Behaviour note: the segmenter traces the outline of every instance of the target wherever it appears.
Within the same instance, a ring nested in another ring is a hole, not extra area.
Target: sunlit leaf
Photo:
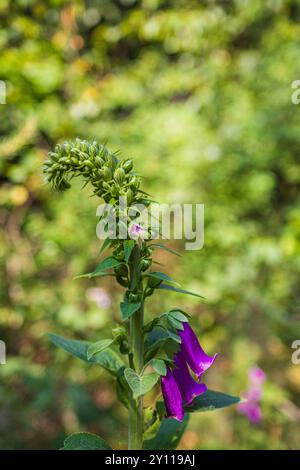
[[[100,437],[94,434],[86,432],[79,432],[71,435],[65,439],[63,448],[60,450],[112,450],[110,446]]]

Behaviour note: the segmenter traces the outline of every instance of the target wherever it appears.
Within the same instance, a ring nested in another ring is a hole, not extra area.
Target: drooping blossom
[[[248,417],[249,421],[257,425],[262,419],[262,415],[260,403],[261,403],[262,395],[263,392],[262,387],[266,379],[266,375],[262,369],[257,367],[249,369],[249,387],[247,391],[242,396],[246,401],[239,404],[237,408],[238,412]]]
[[[165,404],[167,415],[167,417],[177,419],[175,420],[182,421],[183,419],[184,413],[182,397],[178,386],[173,374],[169,368],[167,370],[167,374],[161,378],[161,386]]]
[[[203,393],[207,390],[206,384],[196,382],[190,374],[188,366],[193,370],[198,378],[212,365],[217,355],[210,357],[205,353],[199,343],[195,334],[187,322],[183,322],[184,331],[177,331],[181,338],[181,344],[180,351],[175,354],[174,359],[174,364],[175,368],[171,371],[168,367],[166,376],[161,378],[161,386],[167,413],[167,417],[171,417],[176,419],[182,421],[184,414],[183,402],[187,405],[191,405],[194,398]]]
[[[209,356],[205,353],[198,340],[196,335],[188,323],[188,322],[181,323],[184,327],[183,331],[178,331],[178,333],[181,338],[181,350],[184,357],[186,361],[192,370],[198,378],[210,367],[217,357],[217,353],[213,356]]]
[[[175,355],[174,360],[175,369],[173,370],[173,374],[175,379],[177,383],[183,399],[186,404],[190,405],[195,397],[205,392],[207,388],[205,384],[196,382],[190,374],[188,367],[182,352],[180,352]]]

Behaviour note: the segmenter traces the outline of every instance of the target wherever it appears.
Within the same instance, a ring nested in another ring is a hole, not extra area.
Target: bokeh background
[[[299,449],[300,366],[291,363],[291,342],[300,338],[299,323],[300,226],[299,187],[300,108],[291,103],[291,83],[300,77],[300,3],[296,0],[236,0],[232,1],[156,0],[0,0],[0,77],[7,85],[7,105],[0,105],[0,253],[1,281],[0,338],[7,342],[7,365],[0,365],[0,449],[34,449],[59,448],[65,436],[80,429],[98,433],[116,448],[126,448],[126,409],[117,402],[112,378],[96,366],[89,367],[51,345],[46,335],[49,330],[65,336],[93,340],[107,336],[111,323],[119,320],[118,303],[123,292],[108,281],[72,279],[97,266],[100,241],[95,237],[97,199],[88,197],[91,190],[80,191],[80,180],[66,193],[54,193],[43,183],[42,164],[54,143],[77,136],[105,141],[109,148],[131,158],[144,176],[144,189],[163,203],[205,203],[205,244],[203,250],[184,252],[183,242],[169,243],[185,255],[180,259],[161,251],[156,256],[184,287],[206,296],[206,302],[173,294],[155,295],[147,310],[148,318],[176,305],[187,309],[193,316],[193,324],[208,353],[220,352],[218,362],[206,375],[208,387],[237,395],[247,390],[249,368],[258,364],[267,374],[262,403],[263,420],[255,426],[233,408],[219,412],[194,415],[180,445],[181,449],[237,448],[242,449]]]

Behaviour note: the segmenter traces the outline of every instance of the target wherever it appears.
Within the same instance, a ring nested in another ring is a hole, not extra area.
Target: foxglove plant
[[[145,324],[144,317],[144,307],[146,300],[158,290],[179,292],[184,294],[197,295],[179,288],[172,278],[162,272],[151,270],[155,249],[163,249],[175,254],[173,250],[151,239],[151,229],[142,228],[138,220],[138,211],[129,214],[128,209],[120,205],[120,198],[126,198],[128,205],[135,206],[142,204],[147,207],[152,203],[150,197],[140,189],[140,178],[133,168],[132,159],[121,160],[102,144],[78,140],[57,145],[45,163],[44,171],[48,182],[58,190],[68,190],[72,178],[79,176],[92,186],[94,194],[110,205],[117,222],[124,235],[124,216],[127,221],[126,237],[120,236],[120,228],[117,237],[107,236],[100,250],[111,249],[111,254],[99,263],[93,272],[79,276],[88,278],[113,276],[124,289],[124,297],[120,305],[120,324],[113,328],[111,338],[90,342],[69,339],[53,334],[49,335],[53,343],[86,362],[102,366],[115,377],[118,398],[128,409],[129,420],[128,431],[128,449],[175,449],[188,422],[189,413],[225,407],[238,402],[238,398],[218,392],[209,391],[202,381],[202,376],[213,364],[217,355],[209,356],[205,353],[189,323],[190,316],[181,309],[175,308],[163,313]],[[107,443],[97,435],[82,432],[73,434],[66,439],[63,449],[110,449]],[[143,397],[160,381],[164,401],[159,398],[152,408],[143,408]]]

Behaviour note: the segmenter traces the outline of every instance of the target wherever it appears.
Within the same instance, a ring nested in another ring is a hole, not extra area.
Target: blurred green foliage
[[[149,317],[178,304],[191,311],[200,338],[209,354],[218,351],[222,354],[206,379],[209,387],[239,394],[247,388],[247,369],[257,363],[268,376],[262,405],[264,420],[255,427],[233,409],[218,413],[194,415],[179,448],[299,448],[300,367],[291,363],[291,342],[300,337],[299,322],[300,227],[299,186],[300,109],[291,103],[291,83],[299,78],[300,8],[298,0],[203,0],[112,0],[2,0],[0,4],[0,79],[7,83],[7,105],[0,105],[0,253],[1,281],[0,338],[7,342],[7,364],[0,367],[0,448],[58,448],[67,434],[81,429],[97,433],[118,449],[126,446],[126,409],[117,402],[111,378],[105,372],[86,365],[51,346],[45,332],[51,331],[75,338],[99,339],[119,317],[118,306],[122,292],[108,281],[73,280],[74,276],[96,267],[100,243],[95,234],[97,201],[87,188],[80,192],[80,181],[65,194],[53,192],[43,184],[42,165],[48,150],[57,142],[76,136],[107,142],[108,147],[134,159],[136,167],[145,175],[144,188],[162,203],[205,203],[205,244],[203,250],[184,253],[182,260],[161,251],[157,259],[187,288],[205,295],[206,303],[172,294],[158,295],[148,308]],[[171,245],[183,250],[180,242]],[[101,285],[102,291],[89,290]]]

